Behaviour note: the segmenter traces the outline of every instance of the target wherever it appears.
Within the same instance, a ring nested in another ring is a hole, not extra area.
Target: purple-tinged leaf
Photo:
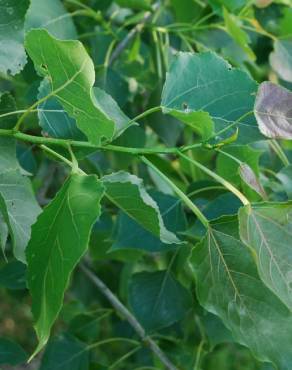
[[[255,114],[261,133],[270,138],[292,139],[292,93],[288,90],[275,84],[269,82],[265,82],[260,85],[257,95],[255,105]]]

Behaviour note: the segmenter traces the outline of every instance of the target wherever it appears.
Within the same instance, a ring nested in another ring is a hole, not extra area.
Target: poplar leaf
[[[292,202],[286,203],[267,203],[255,204],[251,206],[246,206],[239,211],[240,229],[240,234],[242,239],[255,253],[259,274],[262,280],[286,305],[292,311],[292,251],[291,247],[292,227]]]
[[[242,163],[239,167],[239,173],[241,178],[249,187],[260,195],[263,199],[267,199],[267,196],[264,189],[261,184],[258,178],[251,167],[247,164],[246,163]]]
[[[170,114],[180,119],[188,114],[191,115],[195,112],[208,112],[208,120],[194,121],[198,126],[198,131],[204,131],[210,127],[210,118],[214,124],[214,134],[220,142],[230,136],[239,129],[238,143],[246,143],[259,140],[261,136],[259,132],[253,115],[248,113],[253,111],[254,101],[257,88],[257,84],[246,72],[233,68],[224,60],[214,53],[210,52],[195,54],[185,52],[181,52],[176,55],[167,75],[162,94],[162,107],[164,113]],[[186,118],[182,119],[185,123]]]
[[[103,177],[102,181],[106,189],[106,195],[115,205],[123,210],[127,215],[135,220],[139,224],[148,231],[159,238],[163,243],[172,244],[181,243],[175,234],[166,229],[159,209],[157,204],[152,197],[148,194],[143,185],[143,181],[136,176],[123,171],[120,171]]]
[[[42,76],[47,76],[51,81],[53,96],[56,97],[70,116],[76,119],[77,126],[88,138],[93,144],[99,145],[102,139],[112,140],[115,132],[115,126],[114,121],[103,112],[97,105],[92,89],[95,79],[95,73],[93,63],[82,44],[78,41],[65,41],[59,40],[50,35],[46,30],[36,30],[31,31],[26,35],[25,44],[27,52],[32,59],[36,69]]]
[[[30,181],[27,177],[23,175],[23,171],[19,165],[16,156],[16,148],[14,139],[6,138],[0,138],[0,208],[4,220],[8,226],[9,232],[11,236],[15,257],[20,261],[25,262],[25,248],[30,238],[31,228],[41,210],[37,202],[33,193]],[[2,234],[1,242],[4,244],[5,234]]]
[[[270,63],[272,67],[279,76],[282,79],[286,81],[292,82],[292,38],[288,39],[283,39],[275,41],[274,46],[274,50],[270,56]]]
[[[257,95],[255,105],[255,115],[261,132],[266,136],[270,138],[275,138],[292,139],[292,93],[288,90],[275,84],[268,82],[263,82],[260,86]]]
[[[221,318],[224,323],[231,331],[236,341],[248,347],[259,360],[272,362],[281,370],[289,370],[291,366],[292,356],[291,350],[292,332],[286,329],[291,327],[292,323],[291,311],[266,287],[258,276],[257,269],[249,250],[240,240],[238,236],[238,224],[235,217],[226,217],[217,220],[211,224],[204,238],[194,247],[190,262],[196,280],[198,300],[205,309]]]
[[[87,249],[90,233],[92,226],[100,214],[100,201],[103,195],[103,186],[94,175],[84,176],[73,174],[65,183],[55,197],[44,210],[33,226],[31,239],[27,248],[28,274],[28,285],[32,298],[32,310],[35,321],[35,327],[39,341],[34,355],[41,350],[49,338],[51,327],[55,321],[62,306],[64,292],[68,285],[71,273],[78,262]]]
[[[68,14],[63,4],[60,0],[30,0],[30,6],[27,12],[25,22],[25,30],[28,31],[34,28],[42,28],[47,30],[51,34],[56,37],[60,39],[77,39],[77,34],[76,29],[73,22],[71,14]]]
[[[27,61],[25,50],[23,45],[24,37],[24,18],[29,5],[29,0],[0,0],[0,72],[14,75],[20,72],[23,68]]]

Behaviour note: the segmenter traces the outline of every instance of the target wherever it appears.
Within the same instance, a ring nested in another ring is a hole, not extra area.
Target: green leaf
[[[19,290],[26,289],[26,265],[18,261],[13,261],[5,264],[0,270],[0,285],[8,289],[15,290]]]
[[[172,275],[169,271],[158,271],[156,272],[143,272],[133,275],[129,287],[129,302],[135,315],[139,321],[148,332],[154,331],[171,325],[174,323],[183,319],[192,306],[192,298],[190,294]]]
[[[76,39],[77,37],[76,29],[73,22],[70,14],[68,14],[64,6],[60,0],[50,0],[49,2],[46,0],[30,0],[30,6],[26,15],[25,24],[25,28],[26,32],[34,28],[41,28],[45,29],[52,35],[60,39]]]
[[[27,248],[28,274],[28,284],[32,299],[32,310],[36,322],[35,327],[38,337],[39,343],[35,353],[39,352],[46,343],[49,337],[51,327],[56,319],[61,308],[65,289],[67,288],[71,272],[87,249],[91,227],[100,214],[100,201],[103,195],[103,186],[94,175],[84,176],[74,174],[68,179],[52,201],[45,209],[33,226],[31,239]]]
[[[106,189],[106,196],[118,207],[124,211],[127,215],[133,219],[144,228],[154,235],[160,238],[163,243],[172,244],[181,243],[175,234],[166,229],[159,209],[156,203],[146,191],[143,185],[143,181],[136,176],[123,171],[120,171],[103,177],[102,181]]]
[[[0,15],[0,72],[14,75],[20,72],[23,68],[27,61],[25,50],[23,45],[24,35],[24,20],[27,9],[29,5],[29,0],[0,0],[0,6],[1,10]]]
[[[250,40],[248,34],[244,31],[242,29],[238,19],[236,16],[231,14],[224,7],[223,12],[223,13],[225,24],[225,25],[229,34],[248,56],[249,56],[250,60],[255,61],[256,57],[253,51],[249,46]]]
[[[258,140],[262,137],[259,132],[255,121],[251,114],[253,110],[254,101],[257,85],[246,72],[236,69],[231,68],[225,61],[214,53],[210,52],[197,54],[185,53],[182,52],[177,54],[168,72],[162,94],[162,104],[163,112],[174,115],[191,114],[194,112],[207,112],[214,123],[217,140],[221,141],[229,137],[239,128],[239,132],[238,143],[246,143]],[[207,125],[204,119],[203,124]],[[202,127],[198,130],[202,131]]]
[[[63,335],[58,337],[54,337],[49,343],[46,349],[42,359],[41,365],[39,370],[56,370],[60,369],[65,370],[89,370],[89,353],[87,349],[85,344],[76,339],[75,337],[67,335]]]
[[[189,111],[182,112],[174,110],[172,112],[171,110],[171,115],[188,125],[188,126],[202,138],[202,140],[207,140],[215,134],[214,127],[214,123],[208,112],[201,111],[193,112],[187,112]]]
[[[249,146],[245,145],[236,145],[232,146],[227,146],[222,149],[223,154],[219,152],[216,161],[216,167],[218,174],[236,186],[240,186],[241,182],[239,171],[240,166],[241,162],[246,163],[254,171],[257,176],[259,175],[259,159],[262,153],[261,151],[253,149]],[[239,161],[237,161],[229,156],[235,157]]]
[[[197,293],[199,301],[204,308],[210,312],[219,316],[227,327],[232,331],[233,336],[236,341],[249,347],[253,354],[260,360],[273,362],[281,370],[290,370],[292,355],[291,351],[292,333],[286,328],[292,325],[292,316],[287,308],[262,282],[258,276],[256,267],[247,247],[238,238],[238,224],[236,218],[220,218],[211,225],[202,241],[195,246],[192,253],[190,264],[195,276],[197,287]]]
[[[292,39],[283,39],[275,41],[274,46],[274,50],[270,56],[270,63],[275,72],[279,75],[280,78],[286,81],[292,82]]]
[[[262,280],[287,306],[291,311],[292,307],[292,295],[291,291],[292,283],[292,256],[291,247],[292,225],[291,217],[292,215],[292,203],[262,203],[242,208],[239,213],[240,225],[240,234],[242,239],[254,252],[259,273]]]
[[[17,343],[10,340],[4,338],[0,338],[0,365],[5,364],[13,365],[17,365],[25,362],[27,358],[27,354],[26,353]]]
[[[177,244],[167,244],[160,241],[160,239],[139,225],[135,220],[131,218],[124,212],[120,212],[117,217],[113,239],[113,243],[111,247],[111,251],[123,249],[135,249],[144,250],[150,252],[165,252],[171,249],[177,248]],[[164,223],[168,230],[175,233],[181,232],[186,229],[186,221],[184,211],[183,211],[181,202],[175,197],[161,193],[156,192],[151,194],[151,196],[157,204],[161,213]]]
[[[55,97],[51,97],[38,105],[38,113],[39,123],[45,133],[51,137],[62,138],[67,139],[80,140],[84,139],[84,135],[78,128],[76,124],[76,120],[70,117],[59,102]],[[48,78],[44,78],[40,85],[39,90],[38,99],[41,99],[51,93],[51,89],[50,82]]]
[[[35,221],[40,212],[40,208],[36,200],[32,190],[30,180],[22,174],[23,171],[20,167],[17,160],[16,155],[15,140],[8,138],[0,138],[0,210],[9,229],[13,244],[14,254],[16,258],[25,263],[25,249],[30,237],[31,226]]]
[[[26,50],[32,59],[37,70],[42,76],[49,76],[55,96],[70,116],[76,119],[77,126],[88,138],[93,143],[99,145],[103,138],[110,140],[114,137],[115,127],[114,121],[98,108],[92,89],[95,79],[94,66],[83,45],[78,41],[62,41],[54,38],[45,30],[32,30],[27,35],[25,41]]]
[[[275,138],[292,139],[292,113],[291,109],[292,99],[292,93],[288,90],[275,84],[268,82],[263,82],[260,86],[257,94],[254,111],[261,133],[270,138]]]

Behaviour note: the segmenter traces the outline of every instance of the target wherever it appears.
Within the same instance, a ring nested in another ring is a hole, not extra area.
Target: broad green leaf
[[[140,10],[150,10],[151,8],[151,0],[116,0],[115,2],[122,7],[125,7]]]
[[[214,220],[222,216],[236,215],[241,205],[242,205],[240,201],[234,194],[230,192],[226,192],[217,196],[216,198],[208,202],[200,208],[205,216],[208,220]],[[196,220],[195,224],[188,230],[188,235],[195,236],[199,239],[205,235],[205,228],[199,220]],[[199,201],[195,202],[199,205]]]
[[[103,194],[103,186],[94,175],[84,176],[73,174],[65,183],[56,196],[43,211],[32,228],[32,235],[27,248],[28,274],[28,284],[32,299],[32,309],[35,320],[35,327],[39,341],[35,354],[41,350],[48,340],[51,327],[57,317],[62,305],[64,292],[67,287],[71,273],[78,262],[87,249],[91,227],[100,214],[100,201]]]
[[[239,132],[238,143],[246,143],[258,140],[262,137],[259,132],[252,113],[257,85],[246,72],[236,69],[231,68],[228,63],[214,53],[210,52],[197,54],[185,53],[178,53],[173,62],[167,75],[162,94],[162,103],[163,112],[174,115],[191,114],[194,112],[207,112],[214,123],[215,133],[220,141],[229,137],[239,128]],[[202,124],[206,125],[205,119]],[[198,130],[202,131],[203,127]]]
[[[111,247],[111,251],[123,249],[133,249],[144,250],[150,252],[165,252],[171,249],[177,248],[177,244],[167,244],[162,242],[159,237],[155,236],[150,232],[146,230],[124,212],[120,212],[118,215],[113,236],[113,243]],[[175,197],[161,193],[151,193],[151,196],[157,204],[161,213],[164,223],[168,230],[175,233],[185,231],[186,227],[186,221],[181,202]]]
[[[70,117],[59,102],[55,97],[51,97],[38,105],[38,113],[39,123],[45,133],[51,137],[61,138],[68,139],[80,140],[84,139],[84,135],[78,128],[76,125],[76,120]],[[38,99],[41,99],[51,93],[51,88],[50,83],[48,78],[44,78],[40,85],[39,90]]]
[[[77,35],[75,27],[71,16],[67,12],[63,4],[60,0],[30,0],[30,6],[26,15],[25,24],[25,30],[28,31],[34,28],[42,28],[47,30],[51,34],[59,39],[76,39]]]
[[[289,166],[282,168],[276,175],[282,184],[285,191],[288,197],[288,199],[291,199],[292,201],[292,165],[289,165]]]
[[[20,72],[23,68],[27,61],[25,50],[23,45],[24,35],[24,18],[29,5],[29,0],[0,0],[0,6],[1,10],[0,15],[0,72],[14,75]]]
[[[142,180],[136,176],[123,171],[120,171],[103,177],[102,181],[106,189],[106,195],[110,201],[111,201],[144,228],[154,235],[160,238],[163,243],[172,244],[181,243],[175,234],[166,229],[159,209],[157,204],[144,188]]]
[[[256,57],[253,51],[249,46],[250,40],[248,35],[240,26],[238,18],[236,16],[231,14],[225,8],[223,9],[223,13],[225,24],[227,30],[230,35],[235,41],[244,51],[249,57],[253,62],[256,58]]]
[[[76,339],[75,337],[67,335],[62,335],[58,337],[55,337],[49,342],[42,359],[40,369],[38,370],[89,370],[89,353],[86,347],[86,344]]]
[[[15,140],[8,138],[0,138],[0,209],[6,223],[7,223],[12,240],[15,257],[25,263],[25,249],[30,237],[31,226],[35,221],[40,212],[40,208],[37,203],[33,193],[30,181],[27,177],[22,174],[23,171],[20,167],[17,160],[16,155]]]
[[[88,138],[93,143],[98,145],[103,138],[110,140],[114,137],[115,127],[114,121],[98,108],[98,104],[92,90],[95,78],[94,67],[91,60],[82,44],[78,41],[62,41],[54,38],[45,30],[32,30],[27,35],[25,41],[26,50],[33,61],[36,69],[43,76],[47,76],[50,78],[54,97],[56,97],[70,116],[76,119],[77,126]]]
[[[292,310],[292,251],[291,247],[292,225],[291,217],[292,215],[292,203],[262,203],[243,207],[239,213],[241,238],[255,253],[259,274],[263,282]]]
[[[192,253],[190,264],[195,276],[199,302],[205,309],[221,318],[224,323],[232,332],[234,339],[238,342],[248,347],[259,360],[273,362],[281,370],[290,370],[292,358],[291,348],[292,332],[286,329],[292,325],[292,316],[287,308],[262,282],[258,276],[256,267],[248,248],[239,240],[237,218],[222,218],[211,224],[203,240],[195,246]]]
[[[55,97],[51,97],[38,105],[38,116],[40,125],[49,136],[60,138],[79,140],[83,140],[85,139],[83,134],[76,125],[76,120],[70,117]],[[95,86],[92,91],[95,98],[95,103],[97,107],[115,122],[116,126],[116,130],[115,137],[119,136],[125,129],[137,123],[131,122],[130,118],[123,113],[117,104],[112,98],[112,97],[102,90]],[[50,94],[51,90],[49,79],[45,78],[42,82],[39,89],[38,100]]]
[[[174,117],[188,125],[188,126],[202,138],[202,140],[207,140],[214,135],[215,131],[214,130],[214,123],[208,112],[201,111],[191,112],[186,111],[184,112],[173,110],[171,113]]]
[[[257,176],[259,175],[259,159],[262,153],[261,151],[253,149],[249,146],[243,145],[236,145],[230,146],[223,147],[222,151],[223,153],[219,153],[216,159],[216,167],[218,174],[238,187],[241,183],[239,171],[240,166],[241,162],[245,163],[250,166]],[[235,157],[238,161],[237,161],[231,157]]]
[[[275,84],[268,82],[263,82],[260,86],[257,95],[254,109],[256,118],[261,132],[266,136],[270,138],[275,138],[292,139],[292,112],[291,108],[292,100],[292,93],[288,90]]]
[[[27,355],[26,353],[17,343],[10,340],[4,338],[0,338],[0,365],[16,365],[24,363],[27,359]]]
[[[7,263],[1,267],[0,272],[0,285],[8,289],[15,290],[19,290],[26,289],[26,265],[18,261],[13,261]]]
[[[283,39],[275,41],[274,46],[274,50],[270,56],[270,63],[272,67],[279,76],[282,79],[286,81],[292,82],[292,39]]]
[[[135,315],[139,321],[148,332],[154,331],[171,325],[174,323],[183,319],[192,306],[192,298],[190,294],[172,275],[169,271],[159,271],[155,272],[144,272],[138,273],[132,276],[129,288],[129,303]]]

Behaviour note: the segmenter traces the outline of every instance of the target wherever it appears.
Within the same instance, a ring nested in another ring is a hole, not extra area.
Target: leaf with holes
[[[252,114],[257,85],[247,73],[240,70],[231,68],[224,60],[214,53],[209,52],[197,54],[186,53],[181,52],[176,55],[167,75],[162,95],[162,107],[164,113],[171,114],[178,117],[196,112],[207,112],[214,123],[215,129],[214,135],[217,135],[220,140],[225,139],[235,132],[238,126],[239,132],[238,143],[247,143],[261,139],[256,123]],[[197,125],[206,125],[205,119]],[[200,132],[204,128],[199,128]]]
[[[48,76],[51,81],[52,95],[57,98],[69,115],[76,119],[77,126],[88,138],[93,144],[100,144],[102,139],[112,140],[115,133],[115,123],[106,113],[99,108],[92,90],[95,78],[95,72],[93,63],[82,44],[78,41],[62,41],[57,39],[52,36],[45,30],[32,30],[26,35],[25,44],[26,49],[29,55],[32,59],[37,70],[42,76]]]
[[[27,60],[23,44],[24,38],[24,23],[25,15],[29,5],[29,0],[0,0],[0,72],[7,74],[9,73],[14,75],[20,72],[26,64]]]

